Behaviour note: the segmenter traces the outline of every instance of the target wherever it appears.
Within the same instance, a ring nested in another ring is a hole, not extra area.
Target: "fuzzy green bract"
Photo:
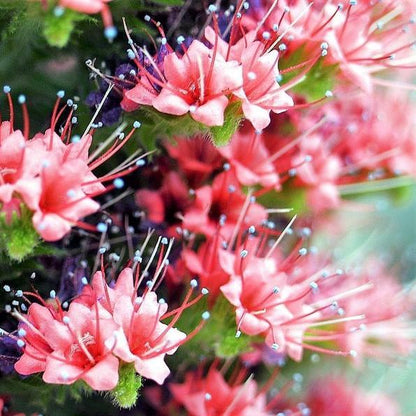
[[[0,213],[0,247],[4,248],[10,258],[14,260],[21,261],[27,256],[31,254],[36,246],[39,242],[39,236],[34,228],[32,224],[32,213],[22,204],[20,208],[21,213],[19,218],[18,214],[13,212],[11,220],[8,224],[6,220],[6,214],[3,212]]]
[[[122,408],[128,409],[134,406],[139,396],[139,391],[142,385],[142,379],[136,372],[133,364],[125,364],[120,367],[119,372],[119,382],[116,388],[112,390],[110,394],[115,404]]]

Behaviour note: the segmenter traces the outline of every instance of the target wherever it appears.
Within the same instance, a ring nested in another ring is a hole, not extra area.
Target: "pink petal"
[[[222,126],[224,123],[224,111],[228,104],[228,99],[224,96],[220,96],[214,99],[211,99],[204,104],[198,107],[195,111],[191,113],[191,117],[196,120],[208,126]]]
[[[28,375],[44,371],[46,364],[46,356],[40,356],[39,352],[34,348],[27,344],[26,349],[29,354],[23,354],[20,358],[15,364],[15,369],[19,374],[24,375]],[[32,358],[38,356],[44,359],[40,359]]]
[[[82,13],[92,14],[99,13],[103,9],[104,3],[102,0],[60,0],[59,5]]]
[[[95,390],[100,391],[105,391],[114,389],[117,386],[119,378],[118,373],[119,364],[119,360],[111,354],[109,354],[94,366],[84,374],[80,377]]]
[[[135,368],[138,373],[144,377],[153,380],[159,384],[162,385],[164,381],[170,373],[170,371],[163,359],[163,355],[160,355],[153,358],[147,359],[136,358],[135,363]]]
[[[65,360],[65,357],[61,355],[59,360],[50,355],[47,359],[45,372],[43,374],[43,379],[46,383],[61,384],[71,384],[80,379],[83,372],[83,369],[71,364],[68,364],[62,361],[61,359]]]
[[[15,186],[15,191],[20,195],[24,202],[30,209],[34,210],[38,209],[41,195],[42,191],[41,186],[41,182],[39,178],[25,178],[18,181]]]
[[[174,53],[167,55],[164,61],[164,72],[168,82],[175,86],[182,87],[186,89],[189,82],[189,59],[185,57],[181,59]],[[187,52],[188,56],[194,48],[192,45],[196,42],[193,42]]]
[[[59,240],[71,231],[71,224],[58,215],[56,214],[48,214],[44,215],[39,211],[34,214],[32,219],[34,227],[42,238],[46,241],[55,241]]]
[[[134,282],[133,272],[131,268],[124,268],[118,277],[114,289],[117,294],[117,296],[126,295],[131,297],[134,292],[134,286],[133,282]]]
[[[160,93],[153,101],[153,105],[158,111],[174,115],[182,115],[186,114],[189,110],[189,104],[184,99],[177,95],[172,92],[169,87],[162,89]]]
[[[152,105],[153,101],[156,96],[153,92],[153,88],[150,84],[146,85],[148,81],[141,80],[135,87],[128,91],[126,91],[122,102],[122,108],[126,111],[131,111],[135,110],[138,106],[137,104]]]
[[[252,124],[256,130],[260,131],[266,128],[270,123],[270,110],[251,103],[247,100],[245,100],[242,105],[242,109],[245,116]]]

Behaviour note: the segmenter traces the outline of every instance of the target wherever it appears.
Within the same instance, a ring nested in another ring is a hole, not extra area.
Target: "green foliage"
[[[223,358],[228,358],[237,356],[242,353],[250,350],[252,344],[256,341],[255,337],[250,337],[242,333],[239,337],[236,337],[236,330],[235,309],[224,296],[219,296],[211,313],[211,317],[204,329],[201,338],[210,334],[215,335],[211,345],[213,345],[215,350],[215,356]]]
[[[307,100],[313,101],[325,97],[325,93],[332,90],[335,84],[339,66],[332,64],[327,64],[325,58],[320,58],[316,64],[308,71],[303,80],[303,81],[291,88],[290,91],[305,96]],[[310,58],[310,54],[306,53],[303,47],[299,47],[295,52],[290,54],[287,58],[279,60],[279,69],[282,70],[296,66]],[[283,80],[281,84],[288,82],[305,69],[303,66],[302,68],[290,71],[283,75]]]
[[[156,150],[156,140],[162,138],[171,138],[175,136],[185,136],[190,137],[198,133],[207,133],[207,127],[195,121],[187,114],[179,117],[161,113],[151,107],[143,106],[134,115],[135,119],[139,120],[142,124],[139,133],[141,142],[147,151]]]
[[[48,384],[43,382],[40,376],[36,375],[23,379],[17,377],[8,377],[6,381],[2,380],[0,383],[0,393],[5,391],[13,397],[14,408],[20,411],[26,412],[31,414],[35,411],[45,414],[65,416],[74,415],[73,411],[82,400],[87,396],[93,393],[90,387],[83,381],[78,381],[71,385],[64,385]],[[72,406],[67,405],[71,400]]]
[[[241,110],[241,103],[231,103],[226,109],[224,123],[222,126],[209,127],[196,121],[188,114],[181,116],[177,116],[161,113],[151,107],[143,106],[134,114],[135,118],[142,123],[139,133],[141,142],[147,151],[157,149],[156,140],[162,138],[172,138],[175,136],[182,136],[191,137],[198,133],[210,137],[216,146],[223,146],[227,144],[237,129],[242,119]],[[129,118],[133,118],[130,114]]]
[[[280,192],[270,191],[266,194],[259,197],[258,201],[263,205],[268,208],[291,208],[293,213],[302,215],[306,214],[310,212],[308,207],[306,198],[307,194],[307,188],[296,187],[290,184],[292,181],[288,181]]]
[[[3,212],[0,213],[0,247],[4,247],[9,257],[14,260],[21,261],[27,256],[32,253],[35,247],[39,242],[39,236],[32,224],[32,213],[27,209],[25,205],[21,204],[20,209],[20,215],[13,211],[11,220],[6,222],[6,214]]]
[[[181,347],[175,354],[176,360],[187,362],[198,362],[202,356],[207,357],[217,357],[226,358],[235,357],[242,353],[250,350],[253,343],[257,341],[257,337],[250,337],[244,334],[237,338],[236,335],[237,327],[236,329],[235,309],[226,298],[220,295],[216,300],[215,304],[210,310],[210,317],[197,335]],[[187,333],[191,332],[198,324],[201,318],[201,314],[208,308],[204,301],[200,301],[198,304],[184,312],[183,316],[177,324],[176,327]]]
[[[77,13],[66,8],[61,16],[57,16],[52,12],[47,13],[44,18],[44,22],[43,33],[48,43],[52,46],[61,48],[65,47],[68,43],[71,35],[74,29],[76,22],[84,20],[87,18],[84,14]]]
[[[142,379],[136,372],[134,367],[134,363],[122,365],[119,370],[119,382],[115,389],[112,390],[110,394],[115,404],[121,408],[127,409],[132,408],[135,404],[137,400],[139,395],[139,391],[142,385]]]

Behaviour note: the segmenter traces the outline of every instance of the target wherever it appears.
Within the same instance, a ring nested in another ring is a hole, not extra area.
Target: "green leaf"
[[[210,127],[210,134],[215,145],[218,147],[227,145],[238,128],[243,118],[241,111],[241,102],[237,102],[229,105],[225,111],[224,122],[225,123],[221,126]]]
[[[129,116],[130,119],[138,120],[143,124],[138,132],[141,141],[146,150],[149,151],[157,149],[156,140],[162,138],[172,138],[175,136],[183,136],[190,137],[198,133],[208,134],[208,127],[194,120],[187,114],[183,116],[174,116],[167,114],[161,113],[151,107],[143,106],[140,110]]]
[[[292,181],[287,181],[284,185],[282,190],[278,192],[274,191],[270,191],[263,195],[258,198],[258,202],[267,208],[276,208],[276,206],[293,209],[291,215],[295,214],[304,215],[309,213],[309,208],[307,204],[307,188],[294,186]]]
[[[236,338],[237,327],[236,326],[235,309],[224,296],[220,295],[216,300],[215,304],[210,310],[210,317],[206,322],[204,326],[196,336],[179,348],[172,360],[183,362],[198,362],[201,356],[215,358],[216,357],[226,358],[235,357],[244,352],[250,351],[253,343],[259,341],[259,337],[253,337],[243,334]],[[180,329],[187,333],[191,332],[200,322],[202,313],[207,310],[206,301],[200,301],[198,304],[184,312],[182,317],[176,326]]]
[[[304,95],[308,100],[313,101],[325,97],[325,93],[332,90],[336,81],[336,76],[340,67],[336,64],[332,64],[328,65],[325,58],[320,58],[315,64],[307,73],[302,81],[290,89],[290,91],[299,94]],[[301,63],[307,61],[308,57],[304,47],[300,47],[286,58],[279,59],[279,69],[282,70],[290,68],[300,64]],[[305,68],[303,68],[290,71],[283,75],[283,79],[281,85],[289,81],[299,74]]]

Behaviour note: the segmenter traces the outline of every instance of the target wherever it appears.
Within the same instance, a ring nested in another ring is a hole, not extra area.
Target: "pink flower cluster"
[[[306,392],[302,392],[299,403],[294,404],[293,398],[288,400],[285,396],[286,391],[295,384],[302,382],[294,380],[285,384],[276,395],[270,395],[268,402],[266,398],[267,390],[275,380],[276,374],[272,375],[268,383],[260,389],[256,382],[249,378],[244,381],[245,374],[244,369],[232,376],[231,380],[226,381],[223,374],[212,366],[204,376],[201,370],[187,373],[183,384],[170,384],[170,389],[173,395],[174,402],[169,405],[174,408],[173,403],[177,403],[186,409],[188,416],[208,416],[213,414],[235,416],[249,416],[254,415],[265,416],[290,414],[292,416],[317,415],[322,416],[360,416],[364,414],[370,416],[397,416],[401,413],[396,403],[389,397],[380,393],[367,393],[340,376],[328,376],[311,380],[310,384]]]
[[[170,371],[164,361],[165,355],[173,353],[190,337],[173,327],[181,314],[189,305],[186,300],[177,310],[167,312],[168,304],[162,299],[157,300],[157,295],[150,289],[155,282],[149,281],[146,289],[141,296],[137,296],[137,288],[143,278],[136,269],[135,274],[131,268],[124,268],[112,288],[106,283],[103,271],[96,272],[90,284],[86,284],[81,294],[64,310],[58,298],[54,297],[46,303],[38,295],[34,295],[41,303],[32,303],[26,314],[15,311],[15,315],[20,321],[18,333],[19,338],[18,345],[23,348],[23,354],[15,366],[17,372],[24,375],[42,372],[44,381],[48,383],[61,384],[71,384],[78,380],[83,380],[95,390],[103,391],[115,389],[119,380],[119,367],[126,363],[133,363],[138,374],[162,384]],[[168,317],[173,317],[169,324],[161,323]]]
[[[11,212],[19,212],[19,205],[24,204],[33,214],[33,225],[43,239],[47,241],[58,240],[64,236],[79,219],[99,210],[99,204],[89,197],[105,189],[88,167],[88,151],[92,139],[90,135],[84,136],[79,142],[66,145],[53,131],[48,130],[44,133],[39,133],[29,140],[25,138],[20,130],[12,131],[9,122],[3,122],[1,126],[0,141],[0,162],[1,172],[0,199],[2,210],[7,212],[10,218]]]
[[[96,391],[117,391],[126,368],[163,386],[171,371],[164,360],[200,331],[211,313],[213,323],[189,349],[197,348],[184,360],[169,390],[150,386],[148,399],[162,415],[187,413],[192,416],[350,415],[399,415],[397,407],[386,397],[363,393],[340,378],[317,380],[297,406],[284,394],[295,382],[289,382],[272,399],[266,395],[279,373],[278,367],[260,389],[246,367],[303,360],[306,349],[312,353],[391,360],[396,354],[410,355],[416,343],[411,319],[412,300],[378,260],[371,259],[357,267],[340,269],[333,257],[316,249],[310,234],[332,220],[323,215],[344,203],[343,194],[384,179],[394,182],[398,174],[416,176],[416,153],[414,103],[402,91],[416,89],[406,82],[374,76],[387,69],[415,68],[414,43],[408,15],[416,9],[412,1],[355,1],[259,0],[251,4],[241,0],[224,12],[212,4],[207,11],[208,21],[198,38],[179,37],[176,50],[168,42],[160,23],[144,17],[158,28],[161,38],[155,54],[133,42],[128,32],[130,62],[110,80],[125,112],[145,107],[147,125],[157,120],[172,130],[182,122],[196,135],[151,142],[160,146],[137,175],[128,176],[127,202],[109,199],[94,270],[98,270],[101,253],[125,242],[132,260],[116,276],[119,258],[108,271],[101,256],[101,270],[94,273],[91,282],[81,277],[82,287],[70,302],[62,302],[53,290],[46,302],[37,292],[13,291],[7,283],[4,288],[16,298],[8,307],[19,323],[17,331],[5,334],[22,350],[14,369],[23,376],[42,372],[43,382],[69,385],[81,380]],[[11,117],[0,124],[0,213],[10,227],[23,210],[30,213],[33,226],[45,241],[57,241],[75,225],[97,231],[79,219],[100,210],[93,197],[124,185],[120,178],[141,166],[135,151],[106,175],[98,178],[92,171],[110,159],[135,132],[111,139],[89,155],[93,130],[71,139],[72,103],[64,106],[70,113],[58,135],[55,128],[65,109],[59,109],[61,93],[54,109],[50,128],[29,138],[28,116],[23,97],[24,132],[14,129],[12,97],[5,86]],[[59,5],[87,13],[108,13],[108,1],[60,0]],[[206,294],[201,320],[197,325],[189,312],[188,334],[178,329],[179,318]],[[146,266],[143,262],[153,230],[132,258],[138,235],[155,228],[161,234]],[[229,143],[217,149],[205,135],[218,130],[234,130]],[[87,258],[89,238],[80,237],[83,257]],[[162,283],[170,306],[154,292]],[[385,98],[385,87],[399,87]],[[339,238],[331,221],[331,239]],[[123,404],[133,407],[137,394]],[[229,358],[220,370],[219,363],[223,357]],[[322,93],[322,86],[331,85],[331,90]],[[107,189],[103,183],[113,181]]]
[[[314,380],[309,389],[305,400],[312,415],[327,416],[337,415],[342,416],[358,416],[362,415],[371,416],[398,416],[402,414],[397,403],[391,398],[378,392],[372,393],[366,392],[355,385],[349,383],[341,377],[327,376],[322,378]]]
[[[166,144],[167,150],[176,163],[170,167],[166,160],[160,159],[161,173],[151,167],[143,171],[147,183],[160,183],[160,189],[143,188],[136,191],[136,201],[149,225],[163,228],[169,235],[182,238],[184,245],[179,258],[170,268],[167,278],[170,284],[177,285],[196,276],[202,286],[209,289],[209,304],[213,306],[219,297],[225,297],[235,312],[237,338],[242,333],[263,338],[267,346],[282,356],[289,356],[299,362],[302,358],[304,349],[340,355],[368,354],[371,350],[367,344],[371,333],[382,342],[377,329],[392,326],[398,316],[404,316],[403,308],[396,309],[402,302],[396,299],[392,304],[392,315],[367,317],[365,305],[360,299],[377,298],[384,290],[399,294],[400,285],[391,285],[386,279],[375,281],[362,272],[344,272],[331,265],[328,260],[308,249],[310,230],[300,228],[299,237],[288,253],[282,240],[287,233],[293,233],[294,218],[282,232],[269,217],[269,211],[257,202],[253,190],[244,195],[243,186],[264,185],[257,194],[274,189],[280,189],[280,181],[283,176],[274,171],[274,164],[260,164],[260,160],[272,159],[266,146],[269,135],[253,132],[250,136],[239,132],[228,146],[217,149],[204,138],[183,139],[177,138],[177,145]],[[397,346],[406,354],[410,348],[407,329],[410,324],[404,319],[402,336],[397,338]],[[320,151],[318,135],[313,135],[300,144]],[[332,163],[331,158],[322,156],[322,173]],[[294,146],[285,150],[295,161],[300,150],[294,151]],[[319,343],[331,343],[332,349],[319,347]],[[250,154],[259,155],[251,161]],[[161,174],[161,182],[154,177]],[[369,332],[363,330],[366,324]]]
[[[22,205],[32,213],[32,225],[45,241],[57,241],[69,232],[72,226],[77,225],[89,227],[78,220],[98,211],[101,206],[91,198],[105,192],[112,188],[123,186],[120,177],[135,169],[130,166],[126,169],[118,169],[117,173],[103,176],[98,179],[91,171],[99,166],[119,150],[131,136],[133,132],[103,154],[91,159],[89,155],[93,131],[82,136],[73,136],[70,142],[71,119],[74,107],[72,101],[68,100],[66,107],[72,107],[61,134],[56,134],[54,128],[61,113],[57,113],[58,105],[64,93],[59,91],[50,128],[43,133],[38,133],[29,139],[29,123],[24,95],[19,97],[24,109],[25,131],[14,130],[13,109],[10,88],[6,86],[5,91],[9,99],[11,111],[11,120],[2,122],[0,126],[0,211],[5,213],[7,223],[11,223],[14,215],[20,218]],[[104,188],[103,182],[114,180],[114,185]]]
[[[288,87],[279,85],[278,59],[279,53],[275,50],[269,51],[263,43],[254,39],[255,33],[250,32],[236,42],[226,43],[213,28],[207,26],[205,36],[209,46],[198,40],[193,40],[188,47],[180,39],[181,53],[174,52],[164,38],[162,43],[163,51],[152,57],[144,50],[134,48],[130,50],[130,55],[137,67],[136,84],[132,89],[125,91],[122,105],[125,110],[130,111],[139,105],[150,105],[160,112],[180,116],[188,113],[195,120],[207,126],[222,126],[224,122],[224,113],[229,105],[237,102],[241,104],[244,117],[248,119],[257,130],[263,130],[270,122],[269,112],[280,113],[293,106],[293,99],[285,92]]]
[[[235,416],[248,416],[252,415],[265,416],[272,415],[267,411],[266,404],[266,392],[257,391],[257,383],[253,380],[249,380],[243,384],[239,384],[237,380],[231,387],[224,379],[222,374],[214,368],[210,368],[207,375],[204,377],[197,372],[192,372],[186,373],[184,384],[171,384],[170,389],[174,397],[187,411],[189,416],[207,416],[213,414]]]
[[[248,28],[258,27],[260,20],[262,25],[259,35],[267,34],[268,44],[284,51],[285,58],[302,50],[306,56],[319,47],[323,48],[327,57],[324,65],[338,65],[341,77],[344,81],[351,82],[369,93],[378,81],[374,75],[386,69],[412,68],[415,64],[416,56],[412,49],[414,38],[413,21],[411,17],[415,10],[413,1],[392,2],[356,1],[343,0],[339,2],[327,1],[310,2],[306,0],[287,0],[281,1],[261,0],[257,7],[250,8],[248,13],[242,16],[244,25]]]

